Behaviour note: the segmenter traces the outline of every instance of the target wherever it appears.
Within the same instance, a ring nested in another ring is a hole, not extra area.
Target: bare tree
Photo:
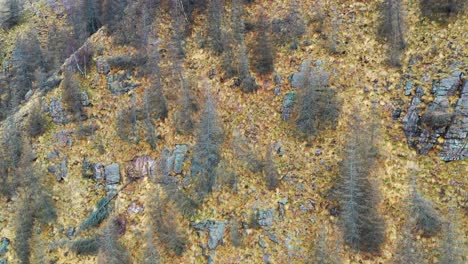
[[[257,73],[262,74],[268,74],[274,72],[274,59],[273,48],[271,43],[270,34],[270,28],[269,23],[265,14],[260,16],[260,20],[258,23],[258,32],[256,36],[256,40],[254,49],[255,59],[254,63],[254,67]]]
[[[456,216],[454,208],[450,208],[446,223],[444,224],[443,237],[440,244],[440,255],[439,264],[459,264],[466,263],[466,255],[464,249],[464,238],[459,235],[463,233],[458,230],[458,220]]]
[[[99,241],[100,247],[99,245],[98,264],[122,264],[131,263],[130,257],[128,251],[124,247],[119,241],[119,229],[118,224],[115,218],[110,218],[104,227],[100,236]]]
[[[223,52],[223,38],[224,38],[222,30],[222,23],[223,11],[224,7],[222,1],[223,0],[210,0],[208,8],[207,30],[209,42],[211,48],[215,53],[220,54]]]

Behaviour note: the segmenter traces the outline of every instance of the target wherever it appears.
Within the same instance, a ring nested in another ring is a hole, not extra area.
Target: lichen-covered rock
[[[294,106],[295,98],[296,97],[294,92],[289,92],[284,96],[282,110],[281,109],[282,115],[282,119],[285,121],[289,120],[290,117],[293,111]]]
[[[224,235],[226,225],[225,221],[206,220],[199,222],[191,225],[195,228],[195,229],[208,232],[208,248],[212,250],[214,250],[218,245],[222,243]]]
[[[435,81],[433,84],[433,88],[432,93],[436,96],[442,96],[453,95],[460,85],[462,81],[462,72],[457,70],[452,73],[450,77],[442,79],[439,81]]]
[[[441,159],[445,161],[450,161],[461,160],[465,159],[468,155],[468,148],[467,144],[468,132],[468,80],[465,80],[459,99],[456,104],[455,109],[455,116],[447,132],[444,137],[445,138],[442,151],[440,154]]]
[[[115,95],[119,95],[124,94],[140,86],[142,84],[131,80],[131,76],[129,72],[121,71],[113,75],[114,74],[111,74],[107,75],[108,89]]]
[[[82,106],[90,106],[91,104],[88,94],[86,91],[82,91],[81,96],[81,102]]]
[[[156,177],[156,171],[157,167],[156,160],[155,160],[148,155],[144,156],[137,157],[132,160],[129,168],[127,168],[127,175],[131,177],[137,178],[144,177],[148,177],[152,178],[152,179]]]
[[[49,112],[53,122],[57,124],[65,124],[68,122],[66,117],[66,113],[63,107],[62,106],[61,98],[55,98],[55,97],[51,99],[49,108]]]
[[[468,129],[468,115],[467,111],[468,103],[467,92],[468,94],[467,81],[463,79],[463,75],[461,71],[457,70],[453,70],[449,77],[434,81],[432,87],[431,91],[434,96],[431,101],[423,101],[423,91],[421,87],[418,87],[406,115],[403,119],[404,131],[409,145],[415,148],[419,154],[428,154],[436,145],[443,144],[443,149],[439,154],[442,160],[446,161],[461,160],[466,158],[467,154],[467,147],[466,141]],[[419,108],[422,103],[428,106],[424,111]],[[459,99],[452,98],[459,95]],[[456,101],[456,104],[452,103]]]
[[[267,229],[273,224],[275,213],[274,209],[266,209],[264,210],[259,210],[257,213],[257,222],[262,228]]]
[[[107,184],[116,184],[120,183],[120,169],[119,164],[115,163],[108,165],[105,168],[105,179]]]

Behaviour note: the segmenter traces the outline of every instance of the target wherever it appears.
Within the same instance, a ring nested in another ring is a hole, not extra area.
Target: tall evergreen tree
[[[128,252],[125,248],[119,241],[119,227],[116,218],[110,218],[107,222],[103,229],[99,239],[99,247],[98,264],[127,264],[131,263],[130,256]]]
[[[5,4],[6,9],[5,14],[4,18],[3,16],[2,27],[9,29],[18,24],[20,20],[21,16],[22,8],[23,8],[22,4],[20,0],[7,0]]]
[[[341,221],[343,229],[343,241],[354,250],[373,253],[378,252],[385,239],[385,227],[383,219],[379,214],[378,209],[378,191],[372,181],[371,175],[376,159],[376,151],[375,142],[369,142],[371,131],[363,123],[358,116],[353,118],[347,142],[345,146],[344,154],[342,162],[340,163],[339,196],[341,211]]]
[[[306,136],[315,136],[319,131],[330,128],[335,128],[339,114],[339,104],[334,90],[328,86],[328,74],[319,68],[313,69],[309,62],[306,62],[301,69],[301,80],[299,93],[298,114],[296,122],[297,128]]]
[[[239,80],[241,88],[242,91],[246,93],[255,92],[258,88],[258,86],[254,77],[250,74],[249,59],[247,53],[246,47],[244,42],[243,41],[240,45],[239,50]]]
[[[208,90],[204,107],[201,113],[201,119],[199,123],[196,137],[197,139],[194,147],[191,165],[191,176],[195,183],[195,191],[199,199],[201,200],[212,191],[216,183],[216,168],[221,159],[221,145],[224,141],[223,134],[223,130],[217,114],[216,106],[211,94],[210,94]]]
[[[463,232],[459,231],[458,220],[455,213],[454,208],[450,208],[446,223],[444,225],[443,235],[440,244],[440,258],[438,263],[443,264],[459,264],[466,263],[466,247],[464,247],[466,238],[459,234],[463,234]]]
[[[208,7],[207,31],[209,41],[211,49],[217,54],[221,54],[223,51],[223,38],[224,38],[222,30],[222,25],[223,9],[224,9],[223,5],[222,0],[210,0],[210,3]]]
[[[255,59],[254,64],[256,72],[260,74],[268,74],[274,72],[274,61],[273,48],[271,43],[270,34],[270,29],[268,21],[266,15],[262,15],[260,19],[258,28],[258,32],[256,36],[256,41],[254,49]]]
[[[413,236],[412,231],[412,224],[410,219],[406,219],[402,232],[400,232],[400,240],[397,249],[394,262],[396,264],[421,264],[425,263],[423,257],[417,244],[416,245],[416,240]],[[411,218],[408,214],[407,218]]]
[[[148,109],[149,113],[152,118],[161,118],[163,119],[167,117],[168,113],[167,103],[163,91],[162,83],[161,78],[161,71],[159,66],[160,58],[158,47],[156,46],[148,48],[148,59],[147,66],[150,70],[150,77],[151,83],[150,87],[146,88],[145,93],[146,100],[148,100]]]
[[[389,63],[394,66],[400,66],[401,62],[400,61],[401,54],[405,48],[406,44],[404,38],[404,18],[402,8],[401,0],[385,0],[381,6],[380,17],[380,25],[378,29],[378,32],[381,38],[386,39],[387,43],[388,43]]]
[[[33,85],[35,80],[35,74],[37,70],[44,71],[45,67],[45,62],[36,32],[35,31],[31,31],[26,34],[22,35],[17,38],[15,47],[12,53],[11,63],[12,67],[11,71],[10,90],[10,105],[12,109],[18,106],[24,98],[24,97],[29,90],[33,89]]]

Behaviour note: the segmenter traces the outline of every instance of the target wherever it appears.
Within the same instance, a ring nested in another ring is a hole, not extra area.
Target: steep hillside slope
[[[420,192],[432,200],[440,215],[446,217],[451,206],[458,213],[460,237],[467,236],[466,200],[468,167],[467,159],[445,162],[439,156],[444,140],[441,136],[434,139],[440,143],[422,155],[408,145],[402,121],[407,113],[416,89],[405,95],[405,86],[408,79],[426,91],[423,104],[432,101],[433,81],[449,77],[455,69],[466,75],[468,62],[466,13],[441,24],[421,18],[417,1],[403,1],[405,6],[407,48],[402,60],[402,69],[388,66],[386,45],[376,37],[380,1],[322,1],[321,9],[312,1],[300,1],[299,6],[307,23],[306,33],[300,38],[298,48],[293,50],[288,44],[274,43],[275,74],[255,77],[260,88],[255,93],[243,93],[232,79],[224,78],[221,58],[200,45],[205,34],[205,14],[197,12],[191,33],[185,41],[184,71],[194,84],[191,89],[201,109],[207,89],[212,95],[224,133],[221,155],[224,172],[236,174],[236,187],[220,186],[207,196],[193,216],[183,216],[172,203],[166,206],[174,209],[173,221],[180,224],[182,233],[187,236],[187,250],[179,256],[165,249],[159,238],[154,241],[163,263],[308,263],[316,247],[316,238],[323,233],[341,249],[336,252],[347,263],[392,263],[398,249],[398,242],[406,216],[406,200],[410,192],[410,172],[415,169]],[[183,164],[181,173],[171,172],[170,178],[178,182],[181,190],[191,194],[186,182],[190,171],[190,161],[197,135],[179,135],[175,127],[175,112],[182,107],[179,100],[180,92],[174,60],[169,55],[172,43],[171,14],[162,13],[158,20],[157,40],[161,57],[163,92],[168,102],[168,117],[155,123],[158,139],[154,150],[145,140],[145,124],[143,118],[135,117],[137,142],[123,141],[116,130],[120,111],[135,105],[142,110],[146,98],[145,89],[151,86],[151,79],[139,66],[129,70],[108,64],[116,56],[138,57],[141,51],[133,47],[117,45],[105,26],[90,37],[87,42],[95,54],[91,65],[84,75],[78,72],[80,86],[90,101],[82,99],[87,120],[66,122],[66,115],[60,105],[64,83],[50,89],[38,90],[14,114],[17,120],[27,120],[34,103],[39,102],[50,118],[47,132],[30,140],[37,158],[34,163],[43,171],[46,184],[50,189],[57,211],[57,222],[35,229],[32,263],[41,263],[37,260],[40,254],[53,263],[98,263],[96,255],[80,256],[70,250],[69,244],[81,238],[92,237],[99,232],[96,227],[81,231],[79,227],[103,197],[112,196],[113,216],[117,217],[123,230],[119,241],[129,250],[132,263],[142,263],[150,214],[152,192],[161,192],[163,197],[169,195],[161,182],[153,179],[145,166],[152,167],[167,153],[187,147],[188,151],[173,157]],[[358,253],[342,245],[339,210],[329,191],[335,186],[353,118],[357,111],[365,121],[376,119],[379,127],[377,165],[371,176],[380,192],[379,211],[386,222],[385,242],[379,254]],[[290,76],[298,72],[304,60],[318,63],[330,75],[329,82],[342,104],[337,127],[320,132],[313,139],[305,139],[298,134],[294,121],[295,114],[287,121],[283,121],[282,112],[285,95],[298,90],[292,87]],[[239,134],[258,158],[263,160],[269,148],[275,147],[273,156],[280,178],[278,188],[268,191],[262,171],[253,173],[245,163],[236,157],[235,149]],[[13,36],[29,27],[43,27],[45,23],[62,23],[64,18],[55,14],[42,2],[36,6],[44,16],[33,16],[12,31],[2,32],[5,55],[12,51]],[[289,8],[289,1],[256,1],[245,5],[245,20],[254,23],[262,12],[272,19],[283,17]],[[341,21],[337,34],[340,53],[330,53],[327,41],[316,30],[320,22],[315,20],[316,12],[326,12],[327,22],[335,11]],[[18,196],[11,199],[0,198],[0,236],[14,241]],[[427,263],[438,263],[438,243],[442,234],[430,238],[416,235]],[[110,164],[118,164],[119,179],[111,185],[108,180],[95,181],[97,168],[105,167],[100,173],[110,174]],[[4,256],[9,263],[17,263],[13,242]],[[72,56],[57,74],[61,80],[67,68],[75,63]],[[78,131],[87,125],[95,130],[88,136],[80,136]],[[248,47],[252,46],[256,32],[247,32],[245,36]],[[131,166],[139,168],[144,177],[132,178]],[[452,110],[462,92],[449,98]],[[200,120],[201,111],[197,111],[195,121]],[[230,4],[224,12],[230,14]],[[125,119],[124,125],[133,121]]]

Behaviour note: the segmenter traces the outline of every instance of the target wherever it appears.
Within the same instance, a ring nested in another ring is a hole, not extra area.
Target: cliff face
[[[406,48],[402,56],[400,69],[388,65],[388,45],[377,37],[379,1],[307,1],[291,4],[286,1],[253,1],[244,5],[245,33],[242,37],[248,56],[242,60],[236,52],[243,49],[235,45],[219,56],[210,50],[205,23],[209,15],[199,9],[182,15],[188,26],[182,44],[184,54],[175,53],[178,41],[173,35],[178,26],[171,22],[178,12],[160,11],[145,39],[145,48],[119,44],[121,36],[112,31],[113,25],[104,26],[70,50],[66,60],[47,72],[44,81],[35,80],[29,93],[10,115],[26,131],[32,111],[43,111],[47,120],[47,131],[42,135],[23,139],[31,146],[34,158],[32,163],[41,176],[40,180],[52,197],[57,213],[57,220],[49,224],[36,223],[32,240],[32,263],[40,263],[40,258],[55,263],[96,263],[104,258],[97,248],[89,254],[78,254],[75,242],[89,237],[94,244],[127,248],[132,263],[189,263],[308,263],[320,255],[319,248],[336,248],[330,255],[335,255],[345,263],[391,263],[398,253],[401,231],[406,222],[411,171],[417,171],[417,189],[432,202],[439,215],[446,216],[450,206],[463,215],[467,161],[467,132],[466,13],[451,17],[447,23],[435,23],[421,16],[417,1],[404,1]],[[342,209],[335,195],[355,119],[357,112],[364,123],[377,128],[375,133],[361,133],[377,152],[368,181],[378,192],[376,209],[385,223],[384,241],[379,252],[364,253],[351,249],[342,238]],[[47,41],[53,24],[66,31],[72,29],[67,23],[70,1],[37,1],[20,24],[1,33],[4,72],[8,73],[16,36],[36,29],[43,51],[51,49]],[[304,136],[296,125],[304,95],[302,90],[310,68],[321,84],[315,95],[318,101],[331,102],[321,87],[333,90],[339,109],[335,124],[321,128],[311,137]],[[262,75],[253,73],[259,49],[254,47],[258,32],[256,20],[265,15],[273,27],[268,32],[273,50],[274,72]],[[16,234],[17,209],[27,188],[20,187],[11,198],[0,196],[0,236],[15,242]],[[259,87],[252,93],[244,93],[242,77],[227,77],[224,61],[226,57],[236,61],[250,61],[251,78]],[[443,232],[429,238],[415,232],[414,237],[425,262],[436,263],[440,257],[439,246]],[[70,112],[65,93],[66,72],[72,72],[77,84],[80,115]],[[0,262],[18,263],[15,243],[8,244],[0,239]],[[195,174],[217,176],[201,200]],[[179,123],[184,109],[188,109],[194,129],[181,134]],[[194,157],[203,146],[209,150],[195,160],[201,164],[216,164],[213,169],[193,170]],[[234,14],[233,4],[227,2],[223,12],[223,30],[229,27],[227,22]],[[289,15],[297,11],[304,21],[303,28],[292,22]],[[207,112],[217,123],[200,124]],[[462,234],[467,226],[466,219],[460,216],[459,228]],[[121,29],[128,36],[139,31],[139,27]],[[139,19],[145,16],[128,8],[126,12]],[[203,139],[216,147],[196,145]],[[291,23],[299,34],[288,35]],[[204,107],[207,97],[214,101],[211,107]],[[5,133],[8,122],[4,119],[0,130]],[[116,230],[118,235],[106,236]]]

